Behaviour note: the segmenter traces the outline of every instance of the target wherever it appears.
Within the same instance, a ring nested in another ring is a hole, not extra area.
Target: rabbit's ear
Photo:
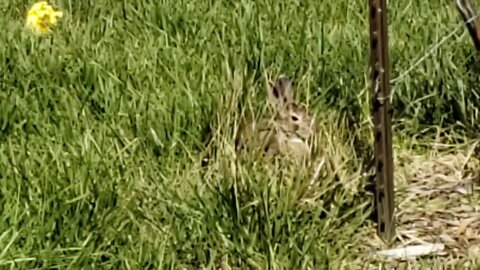
[[[293,102],[293,89],[294,85],[292,81],[282,74],[275,82],[273,85],[269,82],[268,93],[268,98],[271,104],[275,106],[279,109],[284,107],[286,103],[287,104]]]

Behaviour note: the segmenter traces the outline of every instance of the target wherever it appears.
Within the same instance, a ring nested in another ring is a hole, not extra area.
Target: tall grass
[[[368,91],[369,61],[367,1],[182,1],[131,0],[127,1],[55,1],[64,12],[62,22],[51,36],[37,37],[23,28],[23,17],[30,1],[7,0],[0,3],[0,87],[0,266],[15,269],[86,269],[90,268],[121,269],[196,269],[222,263],[242,268],[313,269],[346,267],[362,256],[357,252],[364,236],[359,228],[369,223],[371,197],[363,191],[365,180],[359,176],[364,153],[358,151],[358,136],[365,145],[370,142]],[[298,82],[298,96],[323,118],[325,151],[334,162],[334,170],[325,173],[308,200],[297,199],[303,172],[285,166],[295,180],[289,189],[279,183],[283,171],[254,163],[238,164],[233,162],[232,137],[239,110],[250,104],[256,111],[264,108],[265,75],[274,76],[284,73]],[[468,129],[474,129],[478,120],[477,79],[468,75],[466,63],[473,48],[463,28],[457,35],[401,80],[394,84],[394,118],[401,123],[394,130],[397,138],[422,130],[424,126],[460,124]],[[451,0],[415,1],[389,1],[389,14],[392,78],[398,76],[460,22]],[[205,151],[214,154],[207,168],[201,166]],[[206,149],[205,138],[216,132],[211,145]]]

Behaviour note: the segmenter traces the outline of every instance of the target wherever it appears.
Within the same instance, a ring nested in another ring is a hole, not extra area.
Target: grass
[[[38,37],[23,29],[24,14],[31,2],[7,0],[1,3],[0,58],[0,215],[0,267],[8,269],[195,269],[223,264],[242,269],[316,269],[367,268],[370,262],[364,257],[365,241],[374,225],[369,220],[372,196],[364,191],[367,180],[360,175],[363,159],[369,155],[371,138],[368,95],[369,62],[367,1],[273,1],[164,1],[142,0],[118,1],[55,1],[65,14],[62,22],[51,36]],[[395,156],[400,157],[413,153],[429,158],[431,142],[455,142],[457,150],[470,144],[478,127],[478,76],[470,72],[473,46],[463,27],[430,57],[393,85]],[[323,154],[332,160],[333,168],[325,170],[313,191],[304,192],[302,171],[286,164],[271,168],[255,162],[234,163],[233,133],[241,111],[250,106],[256,111],[265,109],[265,75],[274,76],[282,73],[297,81],[298,97],[321,118]],[[460,19],[451,0],[417,1],[389,1],[390,49],[392,79],[400,75],[428,50],[459,25]],[[206,168],[201,165],[206,153],[212,158]],[[442,265],[438,263],[418,261],[418,265]],[[281,182],[290,179],[289,187]],[[400,161],[398,171],[403,175]],[[204,142],[210,136],[210,145]]]

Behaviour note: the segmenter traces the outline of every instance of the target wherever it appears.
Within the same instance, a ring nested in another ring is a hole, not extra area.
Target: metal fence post
[[[477,14],[470,0],[455,0],[456,7],[460,14],[468,30],[477,51],[480,51],[480,22],[477,17]]]
[[[395,235],[395,204],[394,193],[392,143],[391,116],[389,74],[388,47],[387,13],[386,4],[386,0],[369,0],[370,39],[371,57],[371,85],[372,109],[374,129],[375,176],[376,186],[375,205],[376,203],[378,221],[377,228],[377,233],[384,241],[388,242],[392,241]]]

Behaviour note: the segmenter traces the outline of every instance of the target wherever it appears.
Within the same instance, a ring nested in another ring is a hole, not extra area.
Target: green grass
[[[243,269],[332,269],[361,267],[358,249],[364,240],[363,227],[370,226],[371,196],[362,191],[366,181],[359,172],[371,136],[368,98],[369,54],[367,1],[274,1],[155,1],[151,0],[55,1],[65,16],[52,35],[39,38],[23,28],[24,15],[31,2],[7,0],[0,4],[0,95],[0,268],[12,269],[197,269],[201,265],[212,267],[228,254],[228,264]],[[283,73],[298,82],[298,96],[322,117],[325,134],[324,149],[333,160],[342,181],[337,183],[332,173],[324,174],[314,193],[320,197],[304,201],[298,199],[303,177],[301,171],[293,169],[293,187],[287,188],[278,183],[283,175],[260,164],[238,164],[232,169],[233,130],[241,109],[250,103],[257,111],[264,108],[265,73],[274,76]],[[402,147],[435,135],[434,125],[469,134],[478,127],[478,78],[467,73],[473,46],[464,28],[404,78],[394,84],[395,139]],[[460,20],[451,0],[417,1],[389,1],[389,14],[392,79],[401,74],[430,48],[458,26]],[[200,164],[206,152],[213,154],[209,166],[205,168]],[[210,131],[217,132],[208,148],[204,145]]]

